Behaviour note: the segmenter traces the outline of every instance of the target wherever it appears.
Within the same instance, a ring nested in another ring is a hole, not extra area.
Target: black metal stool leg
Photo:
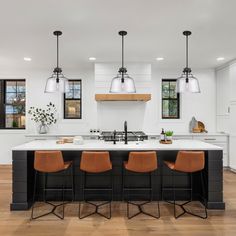
[[[197,214],[191,212],[187,210],[185,210],[186,212],[187,213],[193,216],[198,217],[202,219],[206,219],[208,217],[207,212],[206,204],[205,189],[204,182],[203,178],[202,171],[200,171],[201,185],[202,190],[203,194],[204,206],[204,214],[205,212],[204,216]]]
[[[66,182],[66,173],[67,172],[63,171],[63,185],[61,189],[51,189],[47,187],[47,183],[48,175],[47,173],[44,173],[43,180],[43,187],[44,185],[43,194],[43,198],[44,202],[52,207],[51,211],[48,212],[38,216],[34,217],[35,200],[37,184],[38,171],[35,171],[34,189],[33,194],[33,204],[31,214],[31,220],[37,219],[43,217],[47,215],[52,214],[61,219],[64,219],[65,207],[66,202],[65,201],[65,191],[68,190],[72,191],[72,195],[74,192],[74,187],[72,182],[72,187],[71,189],[67,189],[65,188]],[[62,203],[56,205],[51,202],[47,201],[47,196],[46,194],[48,190],[59,191],[63,192],[62,193]],[[61,206],[62,206],[62,215],[60,215],[56,213],[56,209]]]
[[[66,179],[65,170],[63,173],[64,176],[63,177],[62,193],[62,203],[58,205],[51,204],[55,207],[54,208],[52,212],[52,214],[63,220],[64,219],[65,203],[65,191]],[[57,214],[55,211],[59,206],[62,206],[62,215]]]
[[[35,171],[34,187],[33,194],[33,203],[31,211],[31,220],[35,219],[34,218],[34,211],[35,199],[36,191],[37,177],[37,171]]]
[[[198,218],[206,219],[207,217],[206,199],[204,182],[202,174],[202,170],[200,173],[201,177],[201,184],[203,193],[204,203],[205,216],[202,216],[191,212],[187,210],[186,210],[185,206],[191,202],[192,202],[192,192],[193,188],[192,179],[192,173],[190,173],[190,188],[183,188],[185,189],[178,188],[177,190],[189,190],[191,195],[190,196],[190,200],[185,202],[181,204],[177,204],[176,201],[176,197],[175,193],[176,189],[175,185],[174,176],[175,178],[174,171],[172,171],[172,184],[173,198],[173,202],[169,201],[167,201],[168,203],[173,204],[174,208],[174,215],[176,219],[185,214],[189,214],[193,216],[200,217]],[[178,215],[176,213],[176,206],[179,206],[182,210],[183,212]],[[162,196],[165,189],[166,188],[162,188]],[[168,189],[167,189],[165,190],[170,190]]]
[[[149,190],[150,197],[149,201],[146,201],[142,203],[135,203],[131,201],[129,201],[129,195],[128,193],[127,210],[127,215],[128,219],[131,219],[140,214],[143,214],[157,219],[160,218],[160,212],[159,199],[157,203],[158,216],[156,216],[145,211],[144,212],[143,206],[147,204],[152,202],[153,198],[152,180],[152,177],[150,172],[149,174],[149,186],[148,190]],[[133,215],[130,215],[129,212],[130,208],[129,206],[130,204],[135,206],[137,207],[139,211]],[[123,187],[124,191],[125,189],[129,194],[129,192],[131,188],[125,188],[125,184]]]
[[[72,201],[73,203],[75,198],[74,183],[74,173],[73,164],[70,168],[71,182],[71,189],[72,197],[71,195],[72,199]]]
[[[176,213],[175,200],[175,184],[174,179],[175,175],[174,177],[174,172],[172,171],[171,170],[172,174],[172,181],[173,195],[174,209],[174,215],[176,219]]]
[[[81,213],[81,200],[79,203],[79,219],[83,219],[95,214],[97,214],[107,219],[110,219],[111,217],[111,204],[112,199],[111,200],[111,201],[107,201],[99,204],[96,204],[90,201],[88,201],[85,199],[86,183],[86,172],[84,172],[83,190],[83,202],[84,202],[91,205],[95,207],[95,210],[92,212],[86,215],[82,216]],[[106,205],[107,204],[109,204],[109,216],[107,216],[99,212],[99,207]],[[111,195],[111,196],[113,199],[113,181],[111,184],[111,189],[106,189],[109,190],[112,192]],[[97,189],[92,189],[95,190]],[[111,174],[112,176],[112,173]]]
[[[202,190],[203,197],[205,210],[205,215],[204,219],[206,219],[208,217],[207,208],[206,192],[205,187],[203,175],[203,171],[201,171],[201,176]]]
[[[81,214],[81,202],[83,201],[84,203],[85,199],[85,177],[86,173],[84,172],[82,172],[82,194],[83,198],[82,196],[82,201],[79,201],[79,212],[78,216],[79,214],[79,219],[82,219]]]

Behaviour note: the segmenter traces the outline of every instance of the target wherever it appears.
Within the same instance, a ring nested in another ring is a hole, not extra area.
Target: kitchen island
[[[34,159],[34,151],[39,150],[62,150],[65,161],[73,160],[73,164],[75,195],[75,200],[81,200],[83,175],[79,168],[81,155],[82,151],[109,151],[113,167],[113,183],[114,181],[113,193],[114,201],[118,201],[122,200],[122,174],[123,162],[127,160],[130,151],[156,151],[158,159],[158,170],[152,174],[152,181],[154,193],[154,199],[161,199],[161,186],[167,187],[171,185],[172,181],[171,171],[163,164],[163,160],[174,161],[179,150],[192,150],[194,151],[201,150],[205,152],[205,160],[204,179],[207,196],[207,205],[208,209],[224,209],[225,205],[223,198],[223,165],[222,161],[223,153],[222,148],[211,144],[196,140],[174,140],[171,145],[161,144],[156,140],[149,140],[138,142],[129,142],[127,145],[120,141],[115,144],[98,140],[87,140],[81,145],[76,145],[72,143],[64,144],[56,144],[56,140],[37,140],[17,146],[12,149],[12,159],[13,177],[11,210],[26,210],[30,208],[32,204],[34,173],[33,165]],[[133,173],[129,173],[129,185],[134,187],[137,182],[144,187],[148,185],[149,176],[144,174],[142,175]],[[106,184],[109,176],[105,173],[99,176],[91,175],[87,177],[87,185],[99,187],[98,183]],[[200,200],[200,195],[201,191],[200,187],[200,178],[197,174],[193,176],[193,199]],[[188,187],[190,183],[189,178],[186,174],[178,173],[175,178],[176,183],[176,187]],[[60,173],[56,174],[52,174],[47,181],[51,187],[57,187],[60,179]],[[190,194],[182,191],[176,196],[178,200],[187,200]],[[92,193],[91,197],[96,200],[98,198],[105,197],[106,193],[100,193],[98,197],[96,193]],[[48,197],[53,200],[56,199],[55,193],[50,193]],[[164,199],[171,200],[172,194],[168,192]],[[38,188],[42,189],[42,181],[39,181]],[[141,192],[142,197],[149,193]],[[132,195],[135,201],[138,196]],[[66,198],[70,198],[69,194]]]

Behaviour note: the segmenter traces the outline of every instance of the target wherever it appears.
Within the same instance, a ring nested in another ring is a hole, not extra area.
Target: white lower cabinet
[[[228,167],[229,165],[229,137],[226,135],[205,135],[201,136],[195,135],[194,134],[193,139],[198,140],[204,141],[205,142],[210,143],[214,145],[219,146],[223,148],[223,165],[224,167]]]
[[[229,165],[231,169],[235,171],[236,169],[236,135],[230,135],[230,160]]]

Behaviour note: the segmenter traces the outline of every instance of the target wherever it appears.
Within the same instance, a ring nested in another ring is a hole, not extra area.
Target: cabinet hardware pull
[[[203,140],[217,140],[214,138],[206,138]]]

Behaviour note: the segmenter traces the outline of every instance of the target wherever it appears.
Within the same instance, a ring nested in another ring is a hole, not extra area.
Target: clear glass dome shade
[[[69,86],[68,79],[62,74],[52,74],[52,76],[47,79],[45,90],[45,93],[49,93],[58,92],[64,93],[69,91]],[[57,83],[57,78],[59,79]]]
[[[200,88],[199,84],[198,79],[191,74],[188,75],[188,83],[186,79],[186,74],[182,74],[177,80],[177,85],[176,89],[178,93],[183,93],[187,92],[192,93],[200,93]]]
[[[110,90],[110,93],[136,93],[135,83],[134,82],[133,78],[131,78],[128,74],[124,74],[124,78],[122,83],[122,76],[121,74],[117,74],[117,76],[112,79]]]

